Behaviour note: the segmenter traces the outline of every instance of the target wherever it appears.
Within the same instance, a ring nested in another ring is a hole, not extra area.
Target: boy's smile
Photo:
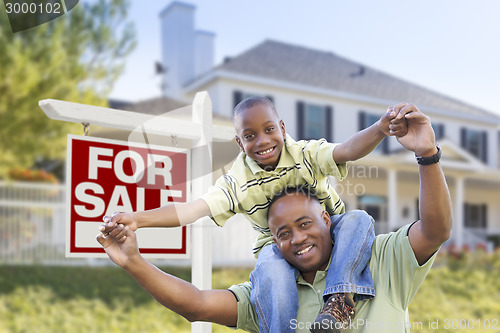
[[[234,117],[234,124],[236,132],[236,140],[240,147],[247,155],[258,163],[264,170],[273,170],[277,166],[284,144],[284,140],[286,135],[284,122],[279,119],[277,113],[269,106],[263,103],[259,103],[247,109]]]

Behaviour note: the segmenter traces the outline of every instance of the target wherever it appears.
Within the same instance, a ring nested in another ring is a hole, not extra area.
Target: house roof
[[[181,119],[190,119],[192,115],[190,104],[188,103],[164,97],[157,97],[145,100],[134,103],[115,100],[109,100],[110,107],[127,111],[132,111],[152,115],[162,115],[168,112],[168,116],[170,116]],[[213,113],[212,116],[214,125],[218,125],[232,127],[233,125],[232,118],[215,113]]]
[[[331,52],[327,52],[270,40],[266,40],[238,56],[228,59],[213,70],[232,72],[283,81],[325,89],[373,97],[382,99],[400,101],[408,101],[423,106],[460,113],[467,116],[493,118],[500,121],[500,117],[492,112],[471,105],[390,75],[353,61],[341,57]]]
[[[186,106],[187,104],[170,98],[160,97],[153,98],[137,102],[138,103],[127,102],[114,100],[110,100],[109,103],[111,108],[115,108],[127,111],[131,111],[153,115],[159,115],[169,111],[181,108]]]

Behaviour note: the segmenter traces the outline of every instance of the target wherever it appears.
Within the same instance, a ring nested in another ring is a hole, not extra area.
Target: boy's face
[[[277,114],[273,111],[271,107],[265,104],[257,104],[235,116],[234,123],[236,134],[236,140],[240,147],[247,155],[258,163],[264,170],[272,170],[277,166],[284,143],[286,135],[284,122],[279,120]]]

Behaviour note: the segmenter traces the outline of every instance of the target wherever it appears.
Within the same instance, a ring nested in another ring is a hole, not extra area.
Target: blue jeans
[[[364,211],[355,210],[344,214],[331,216],[331,236],[334,241],[331,264],[326,277],[326,287],[323,295],[325,302],[332,293],[354,293],[354,300],[358,301],[374,297],[375,291],[371,274],[368,265],[371,255],[371,250],[374,239],[374,233],[373,218]],[[252,284],[251,300],[258,314],[260,332],[294,332],[290,327],[291,320],[296,318],[298,309],[298,294],[296,284],[296,279],[299,273],[297,269],[288,263],[281,255],[276,244],[262,248],[256,266],[250,277]]]

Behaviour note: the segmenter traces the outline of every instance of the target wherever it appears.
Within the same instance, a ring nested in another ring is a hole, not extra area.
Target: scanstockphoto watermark
[[[347,329],[355,331],[362,329],[366,331],[373,332],[399,331],[404,332],[408,330],[419,330],[423,329],[424,325],[422,322],[391,321],[386,321],[382,320],[378,321],[369,320],[360,318],[352,321],[342,323],[338,322],[332,322],[326,319],[318,322],[303,322],[293,319],[290,322],[290,328],[294,330],[300,329],[301,330],[309,330],[313,329],[320,330],[345,330]]]
[[[4,7],[8,17],[12,32],[14,33],[33,28],[53,20],[65,14],[75,7],[79,2],[79,0],[4,0]]]

